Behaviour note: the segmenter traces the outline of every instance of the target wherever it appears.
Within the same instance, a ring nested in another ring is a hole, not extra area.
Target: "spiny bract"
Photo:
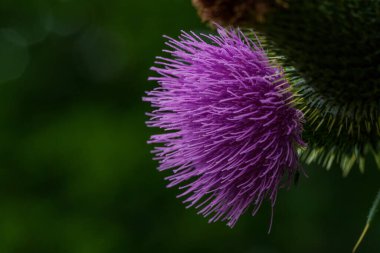
[[[285,56],[282,64],[295,87],[301,96],[299,102],[304,105],[300,108],[304,112],[306,122],[304,136],[310,147],[302,154],[306,162],[318,161],[328,169],[335,161],[339,163],[346,175],[356,163],[363,171],[366,154],[372,154],[375,159],[380,161],[380,53],[379,49],[380,41],[379,31],[380,25],[380,0],[361,1],[357,0],[346,0],[342,1],[328,0],[288,0],[288,9],[277,9],[268,14],[266,24],[254,26],[264,33],[268,40],[268,47],[278,55]],[[288,66],[294,70],[288,72]]]

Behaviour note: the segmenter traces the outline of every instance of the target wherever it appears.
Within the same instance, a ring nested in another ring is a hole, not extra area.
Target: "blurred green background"
[[[207,31],[207,27],[200,22],[189,0],[143,0],[139,1],[123,0],[75,0],[1,0],[0,9],[0,253],[7,253],[51,253],[194,252],[291,253],[350,252],[364,224],[369,207],[379,185],[379,173],[371,160],[365,174],[361,174],[355,170],[346,178],[342,178],[340,170],[334,167],[329,173],[315,165],[306,167],[309,178],[301,178],[299,185],[289,190],[280,190],[271,235],[267,234],[270,217],[269,202],[265,204],[256,217],[245,214],[233,230],[221,223],[209,224],[192,209],[187,210],[176,197],[177,189],[165,189],[164,173],[158,173],[146,141],[155,130],[145,128],[144,122],[147,118],[143,113],[149,110],[149,105],[142,103],[141,96],[155,84],[146,81],[155,56],[161,54],[164,41],[162,34],[177,36],[181,30]],[[379,252],[380,217],[373,224],[359,252]]]

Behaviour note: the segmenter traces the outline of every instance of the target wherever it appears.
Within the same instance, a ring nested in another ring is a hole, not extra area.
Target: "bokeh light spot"
[[[28,64],[29,60],[29,55],[26,41],[20,34],[15,31],[11,29],[0,29],[0,83],[19,78],[24,72]]]

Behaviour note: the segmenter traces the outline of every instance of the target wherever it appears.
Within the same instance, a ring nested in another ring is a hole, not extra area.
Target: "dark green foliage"
[[[329,168],[334,160],[339,162],[346,175],[356,162],[364,170],[364,155],[371,151],[378,160],[380,153],[378,143],[380,132],[380,0],[288,0],[289,8],[270,13],[266,23],[256,28],[264,32],[270,42],[270,47],[276,54],[285,56],[284,66],[294,66],[296,71],[289,73],[290,79],[297,80],[295,85],[300,95],[301,108],[305,113],[306,120],[305,137],[310,147],[302,154],[306,161],[310,162],[317,160]]]

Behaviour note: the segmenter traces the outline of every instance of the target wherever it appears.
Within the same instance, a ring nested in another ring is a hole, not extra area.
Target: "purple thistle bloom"
[[[299,167],[296,149],[298,145],[305,145],[301,138],[303,114],[291,106],[292,97],[282,69],[272,64],[261,47],[245,37],[241,31],[226,30],[219,27],[217,36],[182,32],[178,40],[169,38],[167,44],[172,50],[166,50],[173,58],[157,57],[159,67],[151,67],[161,76],[148,78],[158,82],[159,86],[148,93],[144,100],[150,102],[155,111],[148,114],[151,118],[147,126],[162,128],[166,133],[151,136],[149,143],[162,144],[154,149],[155,159],[159,161],[159,171],[171,170],[172,174],[166,178],[169,182],[168,187],[179,185],[183,192],[179,197],[186,196],[185,203],[199,209],[199,214],[211,217],[210,221],[227,220],[230,227],[234,225],[245,210],[252,204],[254,216],[265,198],[269,198],[273,208],[282,179],[287,176],[286,185],[290,184]]]

